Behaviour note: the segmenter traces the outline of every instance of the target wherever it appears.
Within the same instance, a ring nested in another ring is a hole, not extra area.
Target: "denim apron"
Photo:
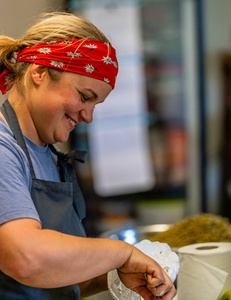
[[[60,174],[61,182],[48,181],[36,179],[30,156],[24,139],[15,113],[7,99],[2,106],[1,110],[11,129],[17,142],[21,147],[25,153],[29,162],[32,181],[31,196],[40,218],[43,229],[50,229],[75,236],[86,237],[86,234],[82,224],[82,219],[85,218],[85,203],[76,178],[75,170],[69,162],[75,160],[84,161],[85,151],[74,150],[67,154],[59,153],[53,145],[49,145],[50,150],[57,156],[57,165]],[[75,300],[80,298],[80,291],[77,284],[65,287],[50,289],[44,289],[29,287],[18,282],[6,275],[0,271],[0,299],[9,300]]]

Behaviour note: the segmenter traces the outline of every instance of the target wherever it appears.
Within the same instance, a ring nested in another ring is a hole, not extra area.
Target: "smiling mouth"
[[[66,115],[67,119],[70,121],[73,126],[74,126],[78,123],[74,121],[70,116]]]

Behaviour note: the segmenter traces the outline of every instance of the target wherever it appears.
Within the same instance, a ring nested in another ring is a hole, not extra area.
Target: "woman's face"
[[[33,78],[33,68],[32,70],[32,80],[34,81],[34,85],[26,97],[27,108],[31,119],[31,130],[29,129],[28,124],[23,127],[23,133],[35,142],[41,145],[48,143],[54,144],[54,143],[67,141],[70,133],[75,127],[75,125],[81,122],[91,123],[93,119],[93,113],[95,105],[102,103],[112,90],[111,86],[107,83],[93,78],[68,72],[64,72],[61,77],[61,79],[55,82],[51,81],[47,73],[36,70],[35,76]],[[23,122],[27,122],[24,117]]]

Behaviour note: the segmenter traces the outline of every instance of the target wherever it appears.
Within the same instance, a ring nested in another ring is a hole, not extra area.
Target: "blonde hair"
[[[29,70],[31,63],[24,62],[16,63],[15,56],[15,52],[16,52],[28,46],[38,44],[38,43],[54,41],[62,39],[86,39],[99,40],[110,44],[110,42],[104,34],[95,26],[90,22],[78,16],[69,13],[58,12],[42,14],[34,25],[29,28],[21,39],[14,39],[4,36],[0,36],[0,74],[7,67],[10,71],[7,81],[9,88],[14,83],[16,83],[18,87],[22,85],[22,78],[25,78]],[[57,80],[61,77],[58,75],[61,71],[54,69],[48,68],[48,72],[52,80]]]

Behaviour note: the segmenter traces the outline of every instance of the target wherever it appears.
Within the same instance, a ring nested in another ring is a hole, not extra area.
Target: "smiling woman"
[[[91,123],[93,119],[93,113],[95,105],[104,101],[112,89],[111,85],[103,81],[93,78],[70,72],[63,72],[59,79],[55,81],[51,81],[46,68],[41,68],[40,65],[32,64],[30,71],[30,83],[29,87],[24,94],[23,100],[17,108],[18,118],[19,122],[24,134],[36,143],[42,146],[59,142],[66,142],[69,137],[70,132],[74,129],[76,124],[82,122]],[[9,99],[14,106],[14,99],[18,100],[20,95],[17,94],[17,90],[13,86]],[[24,117],[27,113],[27,118]]]
[[[1,107],[0,120],[0,167],[1,171],[0,192],[0,299],[10,300],[21,299],[47,300],[56,299],[79,299],[107,289],[107,273],[116,268],[120,278],[127,287],[135,291],[147,300],[153,299],[153,295],[164,295],[163,300],[172,300],[176,292],[171,280],[155,261],[127,243],[116,240],[87,238],[82,222],[85,215],[85,203],[77,181],[75,171],[72,165],[73,159],[83,161],[83,153],[75,151],[69,154],[62,154],[53,144],[57,142],[65,142],[76,125],[80,122],[90,123],[93,119],[93,113],[95,105],[102,103],[114,87],[118,70],[118,66],[115,49],[111,46],[107,38],[92,23],[71,14],[56,13],[43,16],[38,22],[28,30],[22,39],[16,40],[0,35],[0,89],[4,95],[8,91],[8,98]],[[145,276],[146,273],[154,275]]]

